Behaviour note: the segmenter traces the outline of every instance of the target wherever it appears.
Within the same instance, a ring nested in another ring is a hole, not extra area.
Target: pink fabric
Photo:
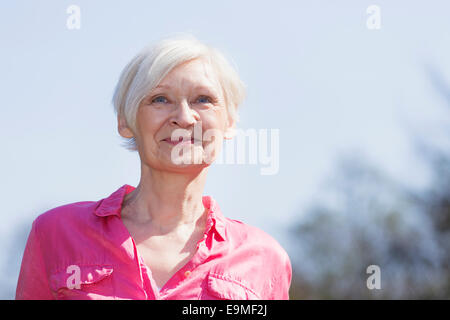
[[[139,254],[134,241],[121,220],[121,207],[124,196],[134,190],[133,186],[125,184],[106,198],[96,202],[90,201],[73,203],[54,208],[42,214],[33,222],[23,257],[16,293],[16,299],[229,299],[233,300],[250,299],[289,299],[288,293],[290,285],[292,272],[290,260],[284,249],[270,236],[261,230],[223,216],[217,202],[210,196],[203,196],[203,205],[209,209],[206,229],[203,238],[197,244],[197,250],[191,260],[175,273],[159,291],[152,277],[151,271],[145,264]]]

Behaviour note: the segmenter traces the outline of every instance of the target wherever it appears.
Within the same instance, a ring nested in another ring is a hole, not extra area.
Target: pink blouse
[[[289,299],[289,290],[292,272],[290,260],[287,254],[277,241],[261,230],[238,221],[226,218],[222,215],[219,205],[211,196],[203,196],[203,204],[208,210],[207,225],[203,238],[197,244],[197,250],[190,260],[169,279],[159,291],[150,271],[137,250],[134,240],[130,235],[121,219],[121,209],[124,196],[136,188],[125,184],[106,198],[96,201],[77,202],[56,207],[42,214],[34,220],[24,253],[16,291],[16,299],[219,299],[235,300],[256,299]]]

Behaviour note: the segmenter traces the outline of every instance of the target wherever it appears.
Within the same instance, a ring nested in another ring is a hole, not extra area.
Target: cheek
[[[204,158],[206,163],[212,163],[218,156],[222,149],[224,138],[224,134],[221,121],[217,121],[217,119],[208,123],[203,129],[203,142],[202,144],[204,152]]]
[[[152,141],[156,139],[156,135],[163,122],[161,115],[156,114],[145,108],[142,108],[137,115],[136,127],[140,140],[147,142]]]
[[[203,129],[203,135],[204,145],[213,143],[216,144],[222,144],[227,122],[226,117],[226,113],[223,109],[210,110],[202,115]]]
[[[227,113],[225,109],[221,108],[215,108],[217,109],[213,109],[209,110],[203,114],[202,115],[202,119],[204,127],[208,127],[204,130],[213,129],[220,130],[223,132],[225,131],[227,123]]]

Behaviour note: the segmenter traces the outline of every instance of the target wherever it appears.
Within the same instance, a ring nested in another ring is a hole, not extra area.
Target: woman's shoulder
[[[235,247],[247,247],[254,251],[266,256],[269,255],[280,260],[288,262],[289,258],[287,253],[277,240],[267,232],[257,227],[235,219],[225,218],[227,221],[227,235],[229,235],[231,241]]]
[[[249,224],[239,220],[229,218],[225,218],[227,221],[227,231],[229,231],[234,238],[238,238],[240,242],[241,241],[249,241],[259,243],[265,245],[270,245],[279,246],[278,241],[265,231],[258,227]]]
[[[92,213],[95,209],[97,202],[93,201],[78,201],[80,202],[67,203],[50,209],[38,215],[34,222],[36,228],[42,231],[55,230],[54,227],[65,225],[82,224],[88,221],[92,215]]]

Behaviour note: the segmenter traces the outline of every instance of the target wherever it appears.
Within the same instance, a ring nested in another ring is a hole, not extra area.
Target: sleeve
[[[273,300],[289,300],[289,291],[291,283],[292,275],[292,270],[291,263],[289,257],[285,251],[283,250],[282,258],[280,259],[278,264],[274,271],[274,275],[273,279],[274,285],[272,293],[270,299]]]
[[[16,290],[16,300],[50,300],[54,299],[50,288],[40,244],[38,233],[36,229],[36,219],[32,225],[30,233],[28,237],[23,257]]]

